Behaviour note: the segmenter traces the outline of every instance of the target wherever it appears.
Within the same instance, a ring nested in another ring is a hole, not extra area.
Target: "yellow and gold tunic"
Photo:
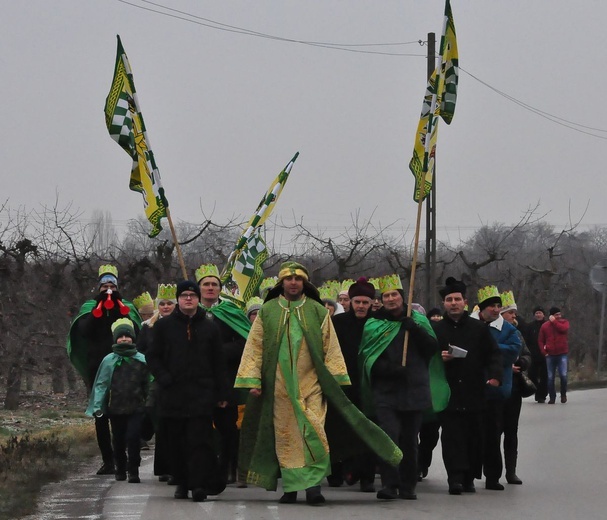
[[[267,399],[273,383],[273,403],[272,412],[275,453],[278,461],[285,491],[295,491],[318,485],[323,478],[330,473],[329,447],[324,428],[327,406],[312,356],[308,340],[320,343],[312,347],[320,350],[324,365],[339,384],[350,384],[343,357],[332,323],[326,310],[316,302],[305,297],[293,303],[281,296],[262,307],[252,327],[242,358],[236,381],[236,387],[259,388],[263,391],[260,399]],[[264,378],[264,371],[268,370],[268,364],[274,365],[273,378]]]

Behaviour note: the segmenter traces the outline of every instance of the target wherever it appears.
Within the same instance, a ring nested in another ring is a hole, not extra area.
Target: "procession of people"
[[[522,398],[535,394],[537,403],[544,403],[546,388],[552,404],[556,402],[555,372],[561,378],[561,403],[567,403],[567,322],[560,308],[551,307],[549,320],[537,327],[517,317],[518,308],[512,291],[499,291],[495,285],[479,289],[473,312],[468,312],[467,285],[450,276],[441,289],[442,309],[432,308],[427,314],[419,303],[409,305],[398,274],[313,285],[307,267],[292,261],[281,264],[278,275],[261,283],[260,294],[243,303],[224,287],[217,266],[205,263],[196,270],[195,279],[159,284],[155,299],[147,291],[128,302],[119,294],[118,271],[113,265],[101,265],[95,297],[84,304],[70,326],[68,356],[85,381],[90,394],[87,414],[94,418],[102,465],[97,473],[139,484],[140,447],[154,434],[154,474],[160,481],[175,485],[174,498],[201,501],[221,493],[228,484],[259,486],[269,490],[283,489],[280,504],[295,504],[300,490],[309,506],[326,503],[321,487],[360,483],[360,492],[376,494],[378,500],[418,500],[418,482],[426,478],[440,437],[447,478],[446,489],[451,496],[476,492],[475,480],[485,477],[485,489],[500,492],[503,468],[507,484],[522,485],[517,473],[518,431]],[[545,371],[532,369],[539,351],[548,359],[546,380],[537,381]],[[533,373],[536,385],[526,376]]]

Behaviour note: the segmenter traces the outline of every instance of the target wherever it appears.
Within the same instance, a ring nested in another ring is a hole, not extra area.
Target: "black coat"
[[[422,328],[415,324],[410,330],[406,360],[406,366],[402,367],[402,361],[406,322],[412,324],[412,318],[405,321],[406,311],[399,317],[395,317],[384,309],[380,309],[372,316],[377,319],[384,319],[392,321],[403,321],[398,333],[378,358],[371,369],[371,381],[375,407],[387,407],[400,411],[420,411],[432,407],[429,379],[428,365],[431,358],[437,352],[438,346],[436,340]]]
[[[350,311],[332,316],[333,323],[351,382],[351,386],[343,386],[344,392],[353,403],[360,407],[361,402],[360,397],[360,387],[361,383],[358,362],[358,354],[364,328],[369,315],[365,318],[357,318],[351,308]]]
[[[212,320],[208,319],[204,310],[198,307],[195,315],[190,317],[182,313],[177,306],[172,314],[156,322],[153,328],[153,340],[147,351],[146,358],[151,371],[160,387],[158,398],[160,415],[166,417],[193,417],[205,415],[211,415],[217,403],[227,399],[226,368],[219,327]]]
[[[523,336],[531,355],[532,360],[535,360],[540,362],[544,360],[544,354],[541,350],[538,343],[539,332],[542,326],[547,320],[538,321],[534,319],[534,320],[525,326]]]
[[[486,323],[472,318],[466,312],[457,323],[446,315],[440,322],[433,322],[433,327],[436,334],[441,351],[447,351],[449,344],[463,348],[468,351],[466,357],[453,359],[444,363],[446,377],[450,387],[451,395],[447,409],[451,410],[479,412],[483,408],[485,401],[486,380],[495,379],[501,381],[503,372],[502,363],[502,354]]]

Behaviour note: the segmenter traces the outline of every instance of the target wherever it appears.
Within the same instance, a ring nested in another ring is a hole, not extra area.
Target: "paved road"
[[[111,477],[81,476],[46,488],[39,513],[29,520],[64,519],[137,520],[225,519],[252,520],[308,519],[312,516],[336,520],[368,520],[372,518],[419,520],[442,518],[453,520],[514,520],[520,518],[531,520],[603,519],[607,516],[607,388],[571,392],[568,404],[540,405],[528,399],[524,402],[521,420],[519,467],[518,474],[525,483],[521,486],[506,485],[506,491],[490,491],[483,489],[483,481],[477,481],[476,495],[448,496],[445,475],[439,451],[437,461],[430,469],[428,479],[418,485],[418,501],[379,502],[373,494],[359,493],[356,487],[322,488],[328,504],[314,509],[302,502],[295,505],[280,505],[276,502],[281,493],[254,488],[240,489],[230,486],[219,496],[202,503],[172,499],[173,487],[158,482],[151,474],[151,452],[143,452],[142,483],[138,485],[114,481]]]

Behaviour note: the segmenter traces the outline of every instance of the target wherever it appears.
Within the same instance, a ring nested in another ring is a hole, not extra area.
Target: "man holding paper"
[[[442,446],[444,463],[448,474],[449,494],[460,495],[464,492],[475,492],[474,479],[481,478],[483,447],[482,411],[485,405],[485,389],[487,385],[494,387],[501,385],[502,371],[501,353],[487,326],[483,323],[471,318],[465,308],[467,304],[466,295],[466,285],[462,282],[449,277],[444,288],[440,291],[445,311],[444,319],[434,324],[434,328],[442,354],[446,377],[450,387],[451,393],[447,408],[439,414],[442,428]],[[466,351],[464,358],[461,351]]]

